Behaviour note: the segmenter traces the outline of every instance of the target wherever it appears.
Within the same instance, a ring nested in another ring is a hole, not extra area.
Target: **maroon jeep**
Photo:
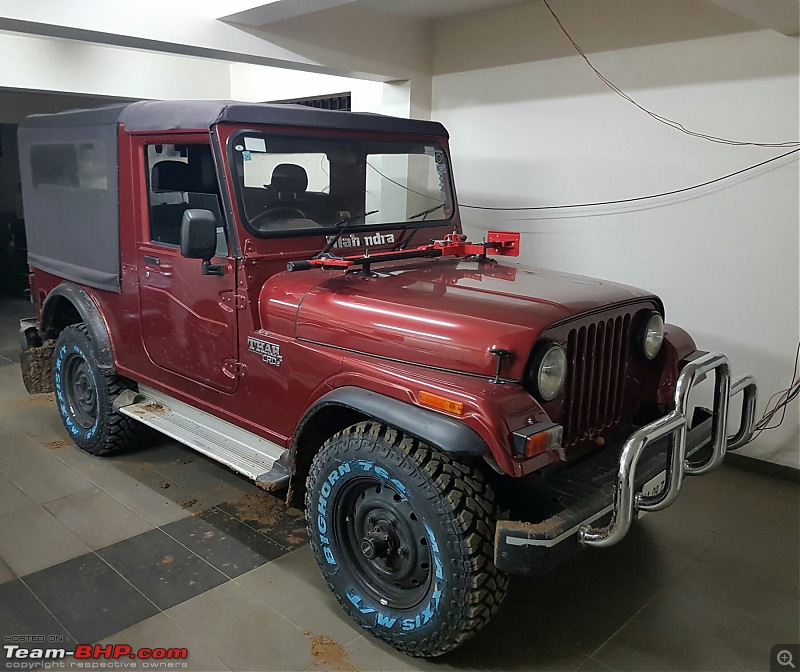
[[[756,388],[750,376],[732,384],[727,358],[699,350],[685,331],[665,323],[661,299],[632,287],[497,260],[519,255],[519,234],[492,231],[481,242],[468,242],[462,233],[445,129],[438,123],[292,106],[196,102],[147,102],[27,118],[18,132],[34,301],[40,318],[22,323],[23,376],[30,393],[54,390],[60,415],[75,444],[92,455],[110,455],[134,445],[138,428],[149,425],[270,489],[286,489],[289,502],[304,501],[314,553],[329,586],[349,616],[376,636],[412,656],[435,656],[460,645],[488,622],[504,598],[508,573],[543,573],[582,547],[610,546],[624,537],[639,512],[660,510],[675,501],[685,475],[705,474],[752,437]],[[715,381],[713,408],[691,410],[688,391],[707,375]],[[735,436],[727,437],[729,398],[743,392],[741,421]]]

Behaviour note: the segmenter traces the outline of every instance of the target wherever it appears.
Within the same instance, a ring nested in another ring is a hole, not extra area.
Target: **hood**
[[[448,260],[437,259],[380,267],[378,278],[320,270],[274,276],[265,286],[261,299],[262,323],[267,329],[321,344],[417,364],[478,375],[495,376],[497,361],[488,349],[501,347],[515,354],[503,371],[504,378],[521,379],[532,347],[541,332],[550,326],[601,307],[646,300],[660,309],[660,301],[650,293],[620,284],[559,272],[462,259]]]

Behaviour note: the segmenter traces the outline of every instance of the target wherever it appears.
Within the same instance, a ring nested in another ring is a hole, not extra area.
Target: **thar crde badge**
[[[277,367],[281,366],[283,358],[281,354],[279,345],[265,341],[252,337],[248,337],[248,347],[249,351],[260,355],[264,362]]]

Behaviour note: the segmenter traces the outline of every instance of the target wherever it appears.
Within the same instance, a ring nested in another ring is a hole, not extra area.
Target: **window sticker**
[[[244,161],[248,161],[252,160],[251,152],[249,151],[244,151],[243,150],[242,155]]]
[[[251,137],[244,137],[244,143],[245,149],[251,152],[267,152],[266,143],[265,138]]]
[[[424,151],[425,154],[430,156],[434,156],[435,154],[435,148],[432,146],[425,146]]]

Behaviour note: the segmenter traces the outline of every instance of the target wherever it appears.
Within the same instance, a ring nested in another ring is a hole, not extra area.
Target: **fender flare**
[[[344,386],[327,393],[315,401],[307,410],[299,424],[292,443],[294,448],[303,429],[318,411],[327,406],[339,406],[349,408],[410,434],[440,449],[448,454],[486,456],[491,455],[489,448],[483,439],[472,429],[463,423],[441,414],[361,388],[350,386]]]
[[[66,300],[76,309],[82,321],[87,327],[90,336],[97,349],[97,364],[103,373],[110,374],[115,372],[114,356],[106,323],[96,303],[85,289],[74,283],[66,282],[59,285],[49,292],[42,305],[40,324],[40,332],[43,338],[51,338],[55,336],[55,330],[59,327],[56,323],[57,307],[61,300]]]

